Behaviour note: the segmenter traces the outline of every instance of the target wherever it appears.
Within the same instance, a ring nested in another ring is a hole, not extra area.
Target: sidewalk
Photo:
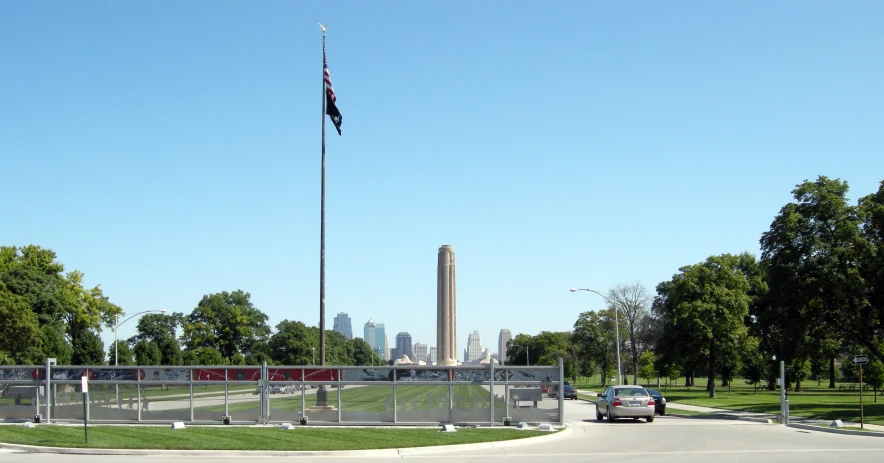
[[[703,413],[716,414],[731,417],[738,419],[748,419],[752,420],[769,419],[778,420],[777,415],[773,414],[748,412],[691,405],[667,401],[666,406],[667,414],[672,414],[677,415],[680,410]],[[833,422],[831,420],[827,420],[790,416],[790,423],[809,425],[821,425],[827,427]],[[863,428],[871,431],[884,432],[884,426],[880,425],[864,423]],[[860,423],[843,421],[843,428],[850,429],[860,427]],[[595,396],[598,393],[594,391],[580,391],[585,395]],[[593,399],[588,402],[595,403]]]

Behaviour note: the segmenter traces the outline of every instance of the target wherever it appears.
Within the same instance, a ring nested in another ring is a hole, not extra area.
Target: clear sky
[[[329,66],[343,120],[343,137],[327,126],[327,329],[338,311],[350,313],[356,335],[369,318],[384,323],[391,343],[399,331],[409,331],[415,341],[435,345],[436,253],[442,243],[456,248],[459,357],[472,329],[494,353],[500,328],[522,333],[571,329],[580,312],[602,308],[605,301],[590,293],[569,293],[575,285],[605,291],[619,283],[641,282],[651,291],[680,268],[719,253],[758,252],[758,241],[797,183],[823,175],[849,181],[852,200],[875,191],[884,176],[884,2],[876,1],[515,1],[375,2],[353,1],[0,1],[0,244],[35,244],[55,250],[68,270],[76,268],[129,313],[158,308],[189,313],[205,293],[243,289],[274,326],[285,318],[319,324],[321,34],[317,22],[327,23]],[[135,320],[120,327],[120,338],[134,334]]]

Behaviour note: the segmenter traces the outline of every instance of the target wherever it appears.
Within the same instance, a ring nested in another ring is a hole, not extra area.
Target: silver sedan
[[[609,386],[604,393],[598,394],[598,399],[596,403],[596,420],[602,420],[605,416],[609,422],[619,418],[645,418],[648,423],[654,422],[655,401],[643,387],[623,385],[624,386]]]

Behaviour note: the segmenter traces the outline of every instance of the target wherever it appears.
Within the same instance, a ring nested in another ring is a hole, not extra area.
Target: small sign
[[[853,359],[854,364],[867,364],[868,362],[868,357],[866,356],[855,356]]]
[[[88,380],[86,376],[82,376],[84,377],[81,377],[81,391],[84,393],[88,393]]]

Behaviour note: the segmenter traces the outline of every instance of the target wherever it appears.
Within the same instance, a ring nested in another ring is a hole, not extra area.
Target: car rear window
[[[648,395],[646,391],[642,388],[623,388],[619,389],[614,389],[616,397],[644,396]]]

